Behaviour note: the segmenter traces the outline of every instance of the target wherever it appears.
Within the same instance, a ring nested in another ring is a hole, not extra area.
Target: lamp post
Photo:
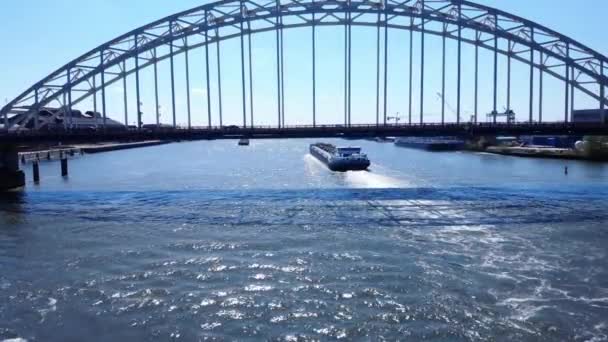
[[[141,110],[142,107],[143,109],[143,102],[140,101],[139,103],[139,107],[140,109],[138,113],[137,122],[137,126],[140,131],[142,127],[143,126],[143,122],[142,117],[143,119],[143,113]]]

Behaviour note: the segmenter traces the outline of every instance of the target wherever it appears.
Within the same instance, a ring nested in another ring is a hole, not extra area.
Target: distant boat
[[[367,170],[371,164],[371,163],[366,154],[361,153],[361,148],[357,147],[337,147],[333,145],[324,143],[318,143],[310,145],[310,153],[325,164],[332,171],[346,172],[347,171],[358,171]]]
[[[383,143],[390,143],[395,142],[396,138],[394,137],[376,137],[375,140],[376,142]]]
[[[249,139],[243,138],[239,140],[238,145],[239,146],[249,146],[250,144],[250,143]]]

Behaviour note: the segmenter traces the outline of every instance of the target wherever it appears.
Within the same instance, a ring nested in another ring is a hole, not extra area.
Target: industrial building
[[[572,113],[572,123],[599,123],[608,124],[608,109],[587,109],[583,110],[574,110]]]

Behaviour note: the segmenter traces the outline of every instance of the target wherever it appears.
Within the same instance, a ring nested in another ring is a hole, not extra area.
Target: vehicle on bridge
[[[93,131],[104,126],[106,130],[114,131],[126,129],[125,125],[112,119],[108,118],[104,119],[100,113],[92,111],[81,112],[80,110],[73,110],[66,113],[63,108],[54,108],[48,107],[38,111],[37,115],[18,114],[12,117],[8,120],[9,126],[9,130],[16,131],[19,127],[20,131],[27,130],[32,130],[52,132],[59,132],[69,130],[86,130]]]
[[[161,131],[174,130],[173,126],[159,123],[160,124],[145,124],[141,127],[144,132],[157,132]]]
[[[227,126],[222,126],[222,129],[230,131],[234,131],[239,130],[242,128],[236,125],[229,125]]]

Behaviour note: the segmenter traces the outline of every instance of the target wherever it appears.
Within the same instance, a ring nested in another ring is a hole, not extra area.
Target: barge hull
[[[456,151],[464,149],[465,146],[464,143],[456,142],[436,142],[438,143],[430,142],[405,142],[397,141],[394,145],[401,147],[419,149],[423,150],[436,152],[449,151]]]
[[[368,169],[371,164],[369,161],[358,161],[350,160],[348,161],[332,160],[325,155],[324,153],[320,152],[318,147],[311,146],[310,150],[310,154],[314,157],[322,162],[332,171],[336,172],[359,171],[364,171]]]

